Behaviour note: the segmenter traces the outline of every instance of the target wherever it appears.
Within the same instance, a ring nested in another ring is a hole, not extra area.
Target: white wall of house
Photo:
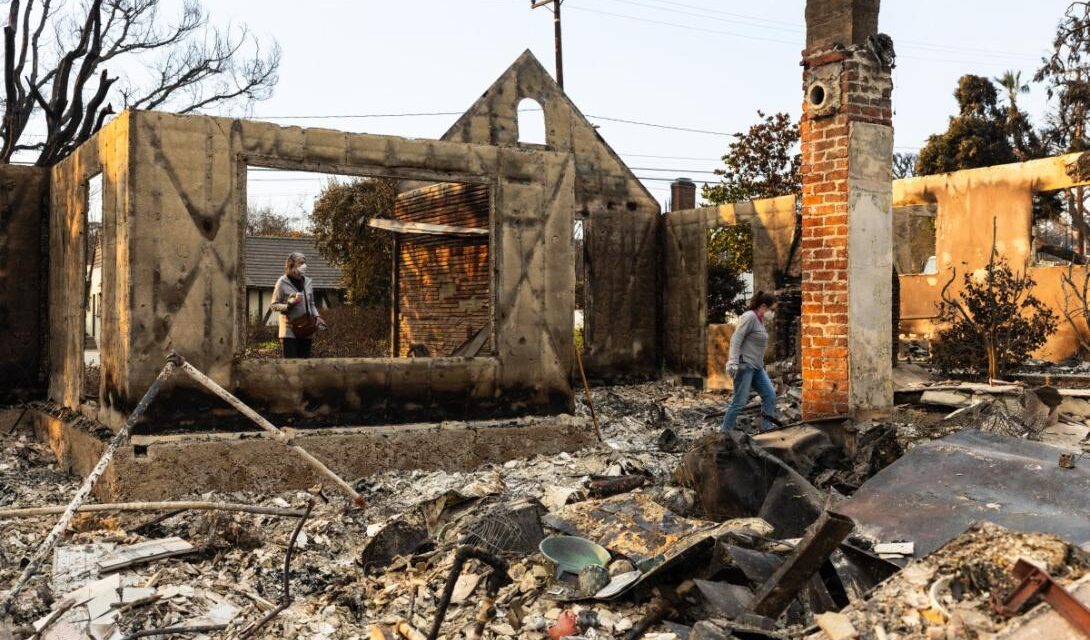
[[[86,334],[92,336],[97,344],[101,333],[101,329],[102,279],[101,267],[94,267],[91,273],[91,282],[85,315],[85,330]]]
[[[258,288],[249,288],[247,291],[247,310],[250,323],[259,322],[266,312],[272,300],[273,288],[266,289]],[[278,314],[270,313],[266,325],[275,325],[278,321]]]
[[[274,290],[272,287],[266,288],[258,288],[252,287],[247,289],[247,315],[251,323],[261,322],[272,300]],[[337,297],[336,292],[323,290],[314,292],[319,309],[325,309],[330,306],[329,302]],[[276,325],[278,321],[278,313],[270,313],[266,325]]]

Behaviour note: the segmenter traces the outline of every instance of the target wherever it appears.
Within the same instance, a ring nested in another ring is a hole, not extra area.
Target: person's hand
[[[727,364],[726,371],[729,377],[733,378],[738,374],[739,368],[739,364],[736,362],[732,362]]]
[[[297,304],[301,301],[301,296],[298,292],[290,294],[288,298],[288,304],[293,305]]]
[[[328,326],[322,317],[318,317],[316,322],[318,330],[323,331],[327,330]]]

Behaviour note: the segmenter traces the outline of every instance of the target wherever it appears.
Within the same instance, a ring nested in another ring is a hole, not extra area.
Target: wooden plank
[[[136,565],[192,552],[196,549],[193,545],[179,537],[172,537],[120,547],[100,560],[99,567],[101,572],[110,572]]]
[[[773,574],[756,592],[753,601],[752,610],[759,615],[775,619],[782,613],[841,542],[854,528],[854,522],[845,516],[826,510],[810,527],[794,551]]]
[[[387,219],[373,218],[368,221],[368,226],[379,229],[404,234],[430,235],[447,236],[463,236],[486,237],[490,234],[487,228],[471,228],[440,224],[413,222],[403,222]]]

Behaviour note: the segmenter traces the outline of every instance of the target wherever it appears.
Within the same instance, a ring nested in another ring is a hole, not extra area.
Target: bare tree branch
[[[185,0],[178,18],[171,22],[160,15],[161,0],[87,0],[76,7],[65,3],[55,7],[53,0],[9,0],[8,22],[3,31],[4,72],[3,111],[0,123],[0,161],[9,161],[15,152],[39,151],[37,165],[52,165],[97,132],[114,111],[111,96],[117,97],[127,108],[168,109],[189,113],[266,99],[277,81],[281,53],[276,42],[266,47],[244,27],[213,28],[199,0]],[[45,131],[44,142],[28,144],[21,140],[32,123],[34,131]],[[111,73],[111,66],[126,70],[134,60],[143,65],[148,74]],[[48,46],[41,40],[46,27],[50,28],[54,42]]]

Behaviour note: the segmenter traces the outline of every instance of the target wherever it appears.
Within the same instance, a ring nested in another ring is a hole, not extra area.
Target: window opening
[[[284,273],[287,257],[295,251],[304,254],[313,287],[313,300],[329,329],[313,335],[311,357],[344,358],[488,356],[492,348],[492,298],[490,252],[491,195],[489,185],[350,176],[249,166],[247,170],[247,203],[245,276],[248,328],[242,358],[269,359],[282,357],[280,339],[281,307],[273,308],[276,283]]]
[[[103,205],[103,185],[102,174],[98,173],[87,180],[84,188],[85,234],[85,257],[83,290],[84,330],[83,369],[83,387],[82,394],[85,398],[98,400],[99,395],[101,362],[100,341],[102,336],[101,329],[102,272],[104,263],[102,257]]]
[[[523,144],[547,145],[547,140],[544,111],[541,104],[532,98],[523,98],[518,105],[518,143]]]

